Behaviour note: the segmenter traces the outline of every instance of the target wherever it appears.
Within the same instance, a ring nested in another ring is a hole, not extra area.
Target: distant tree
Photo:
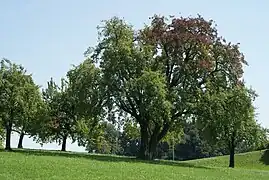
[[[120,133],[113,124],[107,122],[103,122],[101,126],[102,126],[102,130],[98,132],[100,133],[99,134],[96,138],[92,138],[93,136],[89,140],[87,143],[86,148],[87,151],[91,152],[95,151],[96,153],[107,154],[121,154],[121,149],[119,141]]]
[[[125,132],[122,132],[120,137],[119,139],[120,145],[122,149],[121,155],[128,156],[137,156],[137,155],[139,151],[140,143],[140,139],[138,138],[132,139],[127,136]]]
[[[247,152],[251,151],[262,150],[266,149],[266,147],[269,141],[268,142],[268,137],[266,128],[263,128],[261,125],[257,124],[252,128],[256,127],[252,133],[252,138],[248,138],[243,140],[244,141],[239,142],[235,150],[236,152],[240,153]]]
[[[258,127],[254,117],[254,108],[252,103],[256,96],[254,92],[248,89],[241,85],[235,87],[228,90],[217,91],[217,93],[208,91],[201,102],[200,117],[201,118],[199,122],[203,132],[207,135],[206,137],[213,142],[219,143],[220,142],[224,142],[229,151],[230,156],[229,167],[234,167],[235,162],[234,157],[236,146],[240,143],[246,141],[254,143],[257,137],[257,133]]]
[[[228,148],[227,148],[221,144],[216,145],[216,144],[213,145],[208,142],[201,134],[197,126],[195,121],[191,121],[184,124],[184,134],[181,142],[177,144],[176,143],[175,152],[176,158],[180,160],[187,160],[203,158],[224,155],[228,154]]]
[[[26,70],[21,66],[13,63],[6,59],[1,60],[0,69],[0,117],[2,120],[2,125],[5,129],[6,134],[5,141],[6,141],[5,146],[5,150],[11,150],[11,134],[14,127],[19,121],[21,117],[23,110],[23,95],[26,89],[26,85],[30,75],[26,75]]]
[[[155,16],[151,19],[151,24],[140,30],[136,31],[129,25],[121,19],[115,17],[105,22],[99,32],[99,43],[93,51],[91,47],[85,54],[91,57],[100,67],[105,86],[109,95],[108,97],[119,111],[123,111],[134,118],[139,125],[140,131],[140,141],[141,143],[138,158],[147,159],[153,159],[156,154],[156,149],[158,144],[167,134],[172,132],[174,127],[178,127],[187,119],[195,113],[195,104],[200,101],[199,90],[204,89],[209,80],[215,87],[228,86],[224,83],[220,84],[219,82],[228,81],[235,84],[243,73],[242,67],[246,62],[239,50],[238,46],[230,43],[226,43],[225,39],[218,36],[216,28],[213,25],[213,21],[207,21],[200,16],[193,18],[173,18],[169,21],[165,17]]]
[[[119,138],[120,145],[122,149],[122,155],[129,156],[137,156],[139,151],[140,143],[140,135],[139,126],[137,122],[132,118],[124,117],[126,118],[124,121],[123,130]]]

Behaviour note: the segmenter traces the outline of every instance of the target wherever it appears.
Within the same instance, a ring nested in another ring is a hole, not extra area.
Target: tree
[[[6,139],[5,148],[7,150],[11,150],[11,137],[12,129],[17,122],[18,122],[23,111],[23,95],[25,90],[25,86],[30,75],[27,75],[25,70],[22,66],[15,64],[10,61],[6,59],[1,60],[0,79],[0,115],[2,120],[2,124],[5,128],[6,134],[5,141]]]
[[[172,18],[170,22],[165,17],[155,16],[152,19],[151,24],[138,31],[136,31],[124,21],[116,17],[104,22],[104,26],[101,27],[99,33],[99,43],[93,51],[91,47],[84,53],[91,57],[100,67],[104,81],[108,96],[112,103],[119,111],[123,111],[136,120],[140,127],[141,145],[138,157],[144,159],[153,159],[156,151],[157,144],[164,138],[169,131],[173,131],[172,127],[177,127],[196,112],[194,108],[199,99],[199,90],[204,89],[208,81],[218,87],[236,83],[243,73],[242,67],[246,62],[239,50],[237,45],[233,45],[218,36],[216,28],[213,26],[213,22],[204,20],[201,16],[194,18]],[[230,83],[219,83],[226,81]]]
[[[74,141],[78,141],[79,145],[85,145],[90,136],[96,134],[94,128],[98,126],[104,112],[103,105],[105,103],[103,94],[105,91],[100,89],[101,78],[99,69],[95,67],[91,60],[87,59],[77,66],[75,66],[67,72],[67,78],[61,80],[60,88],[52,79],[48,84],[48,88],[43,91],[44,98],[49,110],[48,111],[49,120],[47,124],[49,131],[46,132],[46,128],[44,129],[42,136],[44,141],[49,139],[58,142],[62,144],[62,151],[66,151],[66,143],[68,136]]]
[[[236,152],[241,153],[252,151],[262,150],[266,149],[266,147],[268,143],[268,138],[267,129],[263,127],[259,124],[256,124],[252,126],[254,131],[253,131],[250,137],[252,137],[253,138],[249,138],[242,140],[244,141],[238,142],[238,143],[235,150]]]
[[[55,141],[62,144],[62,148],[61,149],[62,151],[66,151],[66,146],[67,138],[70,137],[74,140],[75,140],[76,124],[76,119],[75,104],[73,98],[68,92],[68,84],[66,80],[62,79],[60,87],[56,85],[56,83],[51,79],[52,80],[48,82],[48,88],[43,91],[43,95],[46,103],[49,109],[48,113],[49,117],[49,121],[48,128],[47,132],[44,132],[44,139],[48,138],[52,141]]]
[[[129,156],[137,156],[140,145],[140,138],[139,140],[140,135],[139,126],[137,122],[132,118],[126,118],[124,121],[123,130],[119,138],[120,145],[122,149],[122,155]]]
[[[210,142],[205,138],[203,136],[200,132],[195,121],[190,121],[185,123],[184,128],[184,135],[181,142],[177,144],[176,143],[175,152],[176,158],[180,160],[187,160],[204,158],[217,156],[229,154],[227,152],[227,147],[222,145],[223,144],[210,144]]]
[[[26,133],[37,143],[39,143],[42,147],[44,143],[52,142],[51,141],[51,136],[50,132],[51,128],[51,118],[49,112],[50,108],[43,96],[42,94],[42,98],[40,102],[37,103],[39,104],[38,107],[36,109],[36,113],[33,113],[35,120],[34,118],[32,122],[31,120],[31,125],[26,129]]]
[[[40,114],[41,108],[43,107],[42,103],[43,103],[40,91],[39,90],[39,86],[36,85],[33,80],[31,76],[30,75],[26,81],[24,90],[22,94],[22,101],[23,103],[22,110],[20,118],[16,124],[15,125],[13,131],[17,132],[20,136],[19,137],[18,148],[23,148],[23,139],[25,135],[30,135],[35,133],[37,126],[35,125],[39,124],[38,117]]]
[[[91,59],[86,59],[81,63],[68,71],[67,76],[69,86],[68,90],[69,96],[72,96],[75,103],[75,110],[78,124],[76,133],[77,135],[78,144],[84,146],[93,143],[88,141],[92,141],[93,137],[95,142],[97,137],[103,137],[99,134],[102,133],[101,123],[106,113],[105,105],[110,102],[105,100],[107,96],[105,86],[103,86],[102,81],[101,73],[99,68],[95,66]]]
[[[86,146],[86,150],[90,152],[95,151],[96,153],[107,154],[120,154],[121,150],[119,142],[120,133],[113,124],[107,122],[103,122],[101,125],[102,131],[98,131],[101,133],[96,137],[94,139],[92,135]]]
[[[231,89],[214,92],[207,92],[203,98],[200,105],[201,105],[200,119],[198,122],[202,128],[202,130],[212,142],[224,142],[229,151],[230,156],[229,167],[234,167],[234,161],[235,149],[238,144],[242,142],[255,142],[257,135],[258,126],[255,120],[254,108],[252,103],[256,96],[256,95],[253,91],[248,89],[242,85],[238,85]]]

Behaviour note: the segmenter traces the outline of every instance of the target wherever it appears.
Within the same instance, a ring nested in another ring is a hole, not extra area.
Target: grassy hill
[[[259,151],[237,154],[235,158],[235,164],[236,168],[247,169],[267,170],[269,171],[269,150],[265,151]],[[189,161],[187,161],[195,166],[196,165],[210,167],[227,167],[229,163],[229,156],[222,156],[220,157],[208,158],[196,160]]]
[[[122,179],[127,180],[131,179],[136,180],[144,179],[149,180],[181,179],[188,180],[232,180],[236,179],[245,180],[251,180],[255,179],[260,180],[269,180],[269,164],[268,159],[264,158],[264,155],[269,153],[268,151],[263,151],[241,154],[236,156],[236,164],[237,168],[233,169],[227,168],[228,162],[228,158],[227,156],[205,159],[180,162],[158,161],[151,162],[141,161],[126,157],[95,155],[89,155],[85,153],[64,153],[53,151],[23,150],[24,151],[17,150],[14,152],[0,152],[0,180],[29,180],[33,179],[46,180],[84,180],[89,179],[93,180],[98,179],[103,180]]]

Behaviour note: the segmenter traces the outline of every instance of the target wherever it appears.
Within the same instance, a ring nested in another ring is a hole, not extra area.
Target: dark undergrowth
[[[261,162],[266,165],[269,165],[269,149],[268,149],[264,151],[260,159]]]

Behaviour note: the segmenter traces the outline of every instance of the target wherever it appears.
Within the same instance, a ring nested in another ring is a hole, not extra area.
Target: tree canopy
[[[32,83],[31,75],[26,74],[26,70],[20,65],[15,64],[10,61],[6,59],[1,60],[0,79],[0,114],[2,121],[2,125],[5,129],[6,133],[5,141],[6,140],[5,147],[7,150],[11,150],[10,142],[11,144],[11,133],[14,127],[20,126],[22,122],[22,118],[25,114],[25,106],[24,106],[26,102],[24,98],[27,93],[32,91],[31,87]]]
[[[161,16],[154,16],[151,21],[151,24],[139,30],[134,30],[132,26],[128,24],[123,20],[116,17],[104,22],[104,26],[99,31],[99,42],[94,51],[86,51],[86,54],[90,56],[94,62],[98,63],[103,74],[104,84],[108,88],[109,97],[117,108],[133,117],[140,125],[141,143],[139,157],[143,159],[152,159],[157,145],[164,137],[167,133],[180,125],[185,120],[196,113],[194,107],[199,100],[200,91],[206,88],[211,88],[207,84],[209,81],[214,87],[224,88],[232,86],[237,83],[243,74],[243,64],[247,64],[237,45],[228,43],[218,35],[217,30],[213,25],[213,21],[207,21],[200,16],[193,18],[174,18],[168,19]]]
[[[256,96],[254,92],[246,88],[242,85],[239,85],[227,90],[215,93],[207,91],[204,95],[200,105],[201,107],[199,114],[200,114],[198,122],[203,131],[208,135],[207,137],[214,142],[218,143],[223,142],[230,151],[230,167],[234,167],[234,156],[236,145],[242,142],[254,142],[256,141],[252,138],[256,138],[258,128],[257,123],[254,117],[255,116],[254,112],[253,101]]]

